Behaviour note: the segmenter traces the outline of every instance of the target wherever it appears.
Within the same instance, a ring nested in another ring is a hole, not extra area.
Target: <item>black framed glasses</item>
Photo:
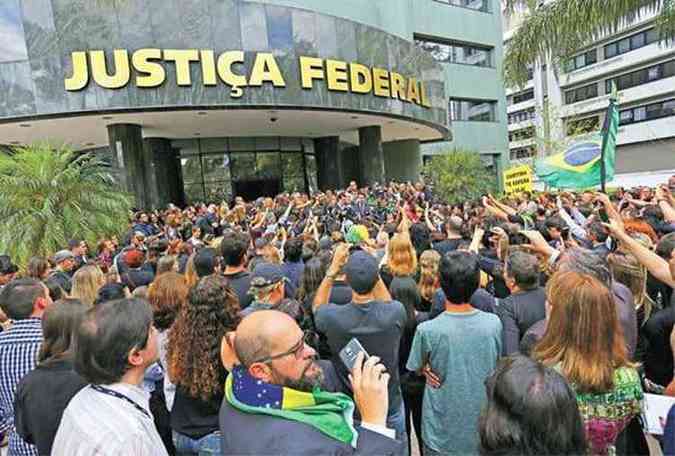
[[[256,360],[251,363],[265,363],[291,355],[294,355],[296,359],[300,358],[305,347],[305,345],[314,346],[316,342],[317,335],[311,331],[304,331],[301,339],[288,350],[282,353],[261,358]]]

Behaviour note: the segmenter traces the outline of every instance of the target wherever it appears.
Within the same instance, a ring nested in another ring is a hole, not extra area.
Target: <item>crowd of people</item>
[[[353,181],[347,189],[313,194],[281,194],[276,197],[133,213],[126,235],[102,239],[94,247],[77,238],[49,258],[33,257],[21,271],[6,254],[0,257],[0,431],[8,441],[9,455],[226,455],[411,454],[415,445],[424,456],[456,454],[511,455],[649,454],[642,422],[644,393],[675,396],[673,376],[675,345],[675,177],[655,188],[619,189],[609,195],[595,192],[519,194],[498,199],[490,195],[458,205],[445,204],[426,184],[395,183],[359,188]],[[661,443],[665,454],[675,454],[675,408],[666,417]]]

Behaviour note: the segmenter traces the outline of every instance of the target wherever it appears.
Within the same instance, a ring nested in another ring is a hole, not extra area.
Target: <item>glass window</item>
[[[625,110],[620,112],[620,124],[624,124],[631,123],[633,118],[633,111],[631,110]]]
[[[630,43],[630,38],[626,38],[621,40],[618,42],[618,50],[619,54],[622,54],[627,52],[631,50]]]
[[[430,53],[434,60],[444,63],[466,64],[467,65],[488,67],[492,67],[492,49],[479,46],[474,46],[463,44],[448,42],[439,39],[423,38],[416,37],[415,42],[420,48]]]
[[[201,163],[199,155],[188,155],[184,156],[181,156],[181,160],[182,174],[184,183],[188,184],[202,181],[202,172]]]
[[[597,61],[597,49],[594,49],[586,53],[586,65],[590,65],[596,63]]]
[[[655,67],[648,68],[647,71],[647,76],[646,80],[649,81],[653,81],[659,79],[660,79],[662,72],[662,67],[660,66],[653,66]]]
[[[630,38],[631,44],[631,49],[636,49],[644,46],[645,44],[645,33],[640,33],[636,35],[635,35]]]
[[[287,153],[282,154],[283,184],[284,190],[288,192],[293,192],[298,190],[304,188],[303,159],[302,153]]]
[[[435,1],[449,5],[454,6],[458,6],[468,8],[485,12],[489,12],[489,0],[435,0]]]
[[[663,77],[665,78],[675,76],[675,60],[667,62],[663,65]]]
[[[496,101],[462,100],[456,99],[450,99],[450,112],[452,121],[495,121],[496,117],[495,109]]]
[[[266,178],[280,177],[280,164],[279,153],[275,152],[266,153],[256,153],[256,167],[255,172],[257,177]]]
[[[576,69],[584,67],[586,63],[584,54],[580,55],[575,58],[575,67]]]
[[[19,0],[2,0],[0,3],[0,62],[22,61],[28,59],[22,19],[21,8]]]
[[[255,153],[249,152],[239,152],[230,154],[231,164],[232,180],[244,180],[248,178],[254,178],[256,174],[256,158]]]
[[[202,162],[204,177],[204,182],[227,180],[230,180],[229,161],[229,156],[225,152],[220,154],[211,154],[202,156]]]
[[[653,29],[649,29],[646,33],[646,44],[650,44],[658,41],[659,40],[659,36],[658,32],[654,27]]]
[[[670,116],[675,115],[675,100],[671,100],[663,103],[662,112],[664,116]]]
[[[605,47],[605,57],[606,59],[611,58],[617,55],[618,55],[618,47],[617,43],[613,43],[606,46]]]
[[[633,111],[633,120],[634,122],[638,122],[646,119],[647,118],[646,111],[646,107],[638,107],[640,108],[635,108]]]
[[[662,104],[660,103],[656,103],[658,104],[653,104],[646,107],[646,119],[655,119],[661,117],[662,117]]]

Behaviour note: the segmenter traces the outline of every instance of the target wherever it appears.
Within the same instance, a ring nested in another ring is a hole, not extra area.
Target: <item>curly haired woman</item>
[[[225,277],[212,275],[203,278],[190,290],[187,302],[180,308],[179,313],[170,331],[167,352],[167,362],[170,379],[177,386],[173,408],[171,412],[171,426],[174,431],[174,441],[177,451],[181,454],[220,454],[220,439],[218,429],[218,413],[223,398],[224,384],[228,373],[222,365],[220,357],[220,348],[222,339],[228,331],[233,331],[238,325],[240,308],[237,296]]]

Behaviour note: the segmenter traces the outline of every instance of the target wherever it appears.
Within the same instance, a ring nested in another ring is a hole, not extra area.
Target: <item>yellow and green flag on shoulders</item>
[[[604,168],[605,182],[613,181],[615,166],[616,142],[619,125],[619,114],[616,93],[614,88],[601,132],[574,143],[562,152],[539,160],[535,164],[535,171],[539,179],[554,188],[570,188],[575,189],[591,187],[602,184],[603,164],[604,160]]]

